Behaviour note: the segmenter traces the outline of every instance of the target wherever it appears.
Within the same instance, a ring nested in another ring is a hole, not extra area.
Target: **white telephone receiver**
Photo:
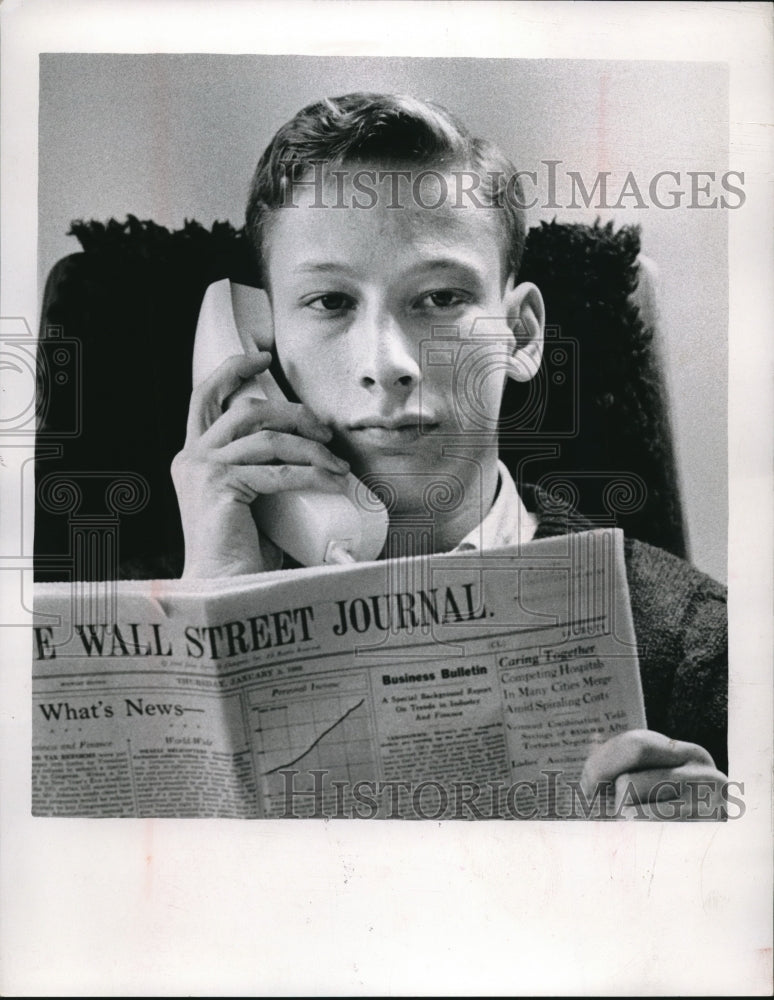
[[[345,477],[347,495],[295,490],[260,497],[251,504],[253,516],[260,531],[300,564],[307,566],[375,560],[384,546],[389,522],[387,511],[373,492],[349,472]],[[209,286],[202,302],[197,326],[193,359],[193,386],[198,385],[228,356],[256,349],[273,350],[273,342],[270,306],[265,291],[223,279]],[[263,399],[285,399],[270,372],[266,371],[245,383],[230,399],[244,393]]]

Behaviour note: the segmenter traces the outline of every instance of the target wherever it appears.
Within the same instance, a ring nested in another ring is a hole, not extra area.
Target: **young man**
[[[428,484],[445,482],[454,499],[434,515],[430,548],[435,552],[495,548],[557,531],[539,493],[531,491],[526,505],[497,454],[497,423],[505,379],[530,380],[540,367],[545,309],[537,287],[517,281],[525,234],[516,170],[496,148],[473,137],[443,109],[403,96],[354,94],[306,107],[278,132],[258,163],[248,204],[247,224],[272,310],[275,359],[289,402],[241,399],[228,408],[229,395],[273,361],[269,353],[231,357],[192,395],[186,445],[172,466],[185,530],[186,576],[215,577],[278,568],[282,554],[258,534],[249,506],[257,495],[297,489],[340,491],[347,470],[391,496],[389,552],[417,552],[414,515],[423,513]],[[632,782],[645,801],[656,786],[679,798],[693,781],[712,781],[719,796],[723,778],[706,747],[720,757],[725,743],[725,618],[722,589],[679,560],[639,543],[627,543],[627,563],[648,719],[666,732],[636,731],[616,736],[590,754],[583,777],[591,789],[600,781]],[[439,326],[453,330],[459,341],[458,366],[467,356],[477,373],[474,398],[449,379],[446,367],[422,364],[422,346]],[[583,520],[570,518],[561,530],[583,530]]]

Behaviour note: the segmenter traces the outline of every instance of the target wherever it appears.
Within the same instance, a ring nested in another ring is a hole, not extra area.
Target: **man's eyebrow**
[[[298,273],[320,273],[343,272],[351,274],[355,274],[356,270],[347,264],[342,262],[328,261],[305,261],[294,267],[293,270]]]
[[[412,272],[438,270],[463,270],[472,274],[477,274],[479,269],[474,263],[461,258],[428,256],[410,267]],[[358,269],[344,262],[308,260],[300,263],[292,268],[297,273],[324,273],[341,272],[353,275],[358,274]]]
[[[415,270],[432,270],[436,269],[451,270],[463,270],[473,273],[477,273],[479,269],[476,264],[463,258],[451,257],[439,257],[430,256],[422,259],[416,266]]]

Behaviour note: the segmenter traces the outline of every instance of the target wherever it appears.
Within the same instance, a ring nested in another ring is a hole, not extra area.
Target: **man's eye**
[[[307,303],[309,307],[318,311],[340,312],[353,308],[354,304],[354,300],[348,295],[344,293],[331,292],[318,296]]]
[[[455,307],[470,301],[470,295],[462,290],[454,289],[440,289],[428,293],[419,300],[419,307],[424,308],[431,307],[443,309],[447,309]]]

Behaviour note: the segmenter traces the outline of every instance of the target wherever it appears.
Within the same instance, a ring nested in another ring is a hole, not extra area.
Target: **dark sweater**
[[[727,774],[727,611],[725,587],[676,556],[637,540],[626,538],[625,557],[648,727],[673,738],[700,744],[711,754],[718,768]],[[524,485],[520,491],[525,504],[538,518],[537,539],[595,527],[579,514],[536,487]]]

